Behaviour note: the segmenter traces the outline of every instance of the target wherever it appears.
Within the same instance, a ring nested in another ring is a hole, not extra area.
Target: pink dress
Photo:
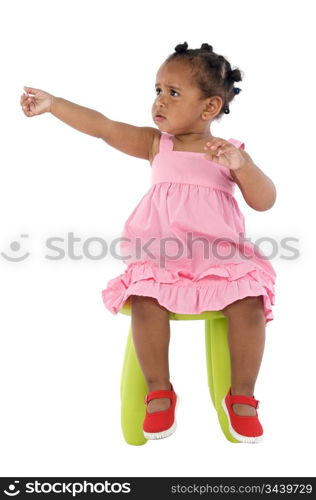
[[[236,184],[230,173],[229,169],[205,158],[204,153],[173,151],[173,135],[162,132],[158,153],[153,160],[151,174],[151,187],[134,209],[125,223],[120,244],[120,254],[127,267],[124,273],[109,281],[106,289],[102,291],[104,305],[115,315],[132,294],[156,298],[159,303],[171,312],[185,314],[197,314],[203,311],[214,311],[221,310],[230,303],[248,296],[262,296],[266,323],[274,319],[271,307],[274,303],[274,286],[276,274],[271,264],[258,247],[246,239],[244,217],[233,195]],[[244,149],[244,143],[234,139],[228,139],[235,146]]]

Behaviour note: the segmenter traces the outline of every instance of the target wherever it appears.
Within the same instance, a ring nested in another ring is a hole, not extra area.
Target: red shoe
[[[240,395],[231,395],[231,388],[230,388],[227,395],[223,398],[222,403],[223,408],[228,418],[230,434],[238,441],[246,443],[257,443],[262,441],[263,437],[263,429],[259,421],[257,411],[255,416],[241,416],[236,414],[233,410],[232,405],[235,404],[247,404],[253,406],[256,410],[259,406],[259,401],[252,397]]]
[[[143,430],[144,436],[148,439],[159,439],[168,437],[176,430],[175,411],[177,400],[177,396],[173,389],[172,383],[171,386],[171,390],[160,390],[154,391],[146,395],[145,399],[146,409],[146,416],[143,425]],[[168,398],[172,401],[168,409],[151,413],[148,413],[147,409],[147,405],[151,400],[160,398]]]

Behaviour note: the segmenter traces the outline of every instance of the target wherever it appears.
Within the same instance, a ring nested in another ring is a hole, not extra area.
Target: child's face
[[[156,78],[156,98],[152,107],[152,116],[154,121],[160,130],[166,132],[173,134],[190,133],[198,133],[205,128],[208,123],[202,119],[202,114],[207,108],[206,104],[211,99],[204,99],[199,88],[192,81],[191,67],[189,63],[178,61],[171,61],[162,65],[159,69]],[[166,118],[162,119],[156,118],[157,113]]]

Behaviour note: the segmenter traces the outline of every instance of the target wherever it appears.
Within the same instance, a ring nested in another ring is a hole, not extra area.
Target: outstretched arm
[[[99,138],[102,127],[102,123],[106,120],[106,117],[97,111],[84,107],[60,97],[52,96],[50,111],[51,114],[65,123],[78,130],[89,135]]]
[[[109,145],[129,155],[148,160],[151,156],[153,141],[156,134],[159,133],[158,129],[150,127],[139,127],[120,122],[115,121],[108,118],[98,111],[82,106],[62,98],[54,96],[41,90],[28,87],[24,87],[26,94],[22,94],[20,102],[25,116],[32,117],[47,112],[79,131],[104,140]]]

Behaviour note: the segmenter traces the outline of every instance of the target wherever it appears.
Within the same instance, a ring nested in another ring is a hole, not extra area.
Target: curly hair
[[[187,61],[191,64],[193,71],[192,77],[194,82],[199,88],[204,98],[215,96],[219,96],[223,99],[223,104],[219,114],[214,119],[218,119],[224,114],[230,113],[229,104],[237,93],[243,90],[234,86],[234,82],[238,82],[242,80],[241,72],[238,68],[232,69],[230,64],[224,57],[213,52],[213,47],[204,42],[199,49],[188,49],[188,45],[185,41],[183,44],[178,44],[175,48],[175,52],[168,56],[164,63],[176,60]]]

